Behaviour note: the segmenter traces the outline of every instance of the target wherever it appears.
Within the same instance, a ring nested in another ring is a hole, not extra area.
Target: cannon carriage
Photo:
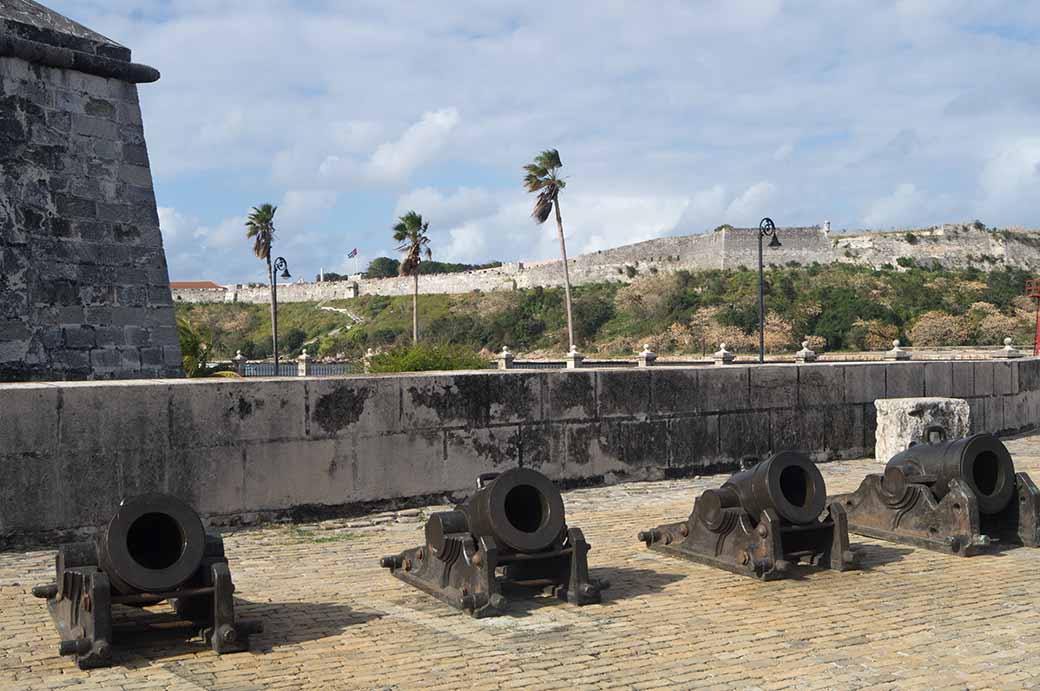
[[[560,599],[579,605],[599,602],[608,583],[589,578],[587,556],[590,547],[581,530],[566,525],[562,495],[547,477],[531,469],[516,468],[500,473],[483,474],[477,478],[477,492],[466,502],[456,506],[454,510],[432,514],[425,525],[425,544],[381,559],[381,565],[398,578],[477,618],[502,614],[508,608],[508,596],[527,590],[543,590]]]
[[[102,527],[92,540],[60,545],[56,556],[56,581],[33,588],[34,596],[47,599],[49,612],[61,637],[59,653],[73,657],[81,669],[110,666],[113,640],[113,605],[144,607],[170,601],[179,618],[200,629],[201,636],[218,654],[248,650],[249,634],[262,630],[258,622],[236,621],[232,594],[234,589],[221,537],[206,533],[198,514],[184,502],[165,494],[145,494],[123,500],[109,523]]]
[[[822,474],[807,456],[796,451],[783,451],[734,475],[718,489],[704,491],[696,500],[688,520],[663,525],[638,533],[638,539],[654,550],[764,580],[773,580],[787,577],[804,568],[827,568],[843,571],[854,567],[857,555],[849,546],[845,512],[840,505],[826,505],[826,491]]]
[[[857,534],[963,556],[975,555],[998,545],[1040,546],[1040,491],[1025,472],[1015,472],[1013,460],[1006,446],[992,434],[984,433],[950,441],[943,427],[930,427],[923,443],[912,445],[889,460],[883,474],[866,475],[857,491],[834,497],[847,511],[850,530]]]

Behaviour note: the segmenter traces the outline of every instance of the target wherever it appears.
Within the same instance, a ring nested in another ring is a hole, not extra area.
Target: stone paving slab
[[[579,608],[544,598],[523,603],[509,616],[475,621],[393,578],[378,566],[379,557],[420,543],[423,521],[415,511],[307,525],[269,527],[225,534],[241,616],[264,620],[265,632],[254,637],[252,652],[218,657],[197,641],[140,635],[115,647],[116,667],[84,672],[57,655],[58,640],[43,602],[30,596],[31,585],[51,579],[53,551],[0,554],[0,689],[7,691],[68,687],[126,689],[445,689],[846,689],[1016,689],[1040,687],[1040,624],[1040,550],[1020,549],[966,559],[854,537],[865,549],[865,570],[846,573],[821,572],[802,579],[765,583],[650,552],[634,539],[638,530],[688,516],[695,494],[724,480],[718,476],[567,491],[568,523],[581,527],[594,547],[589,556],[593,576],[611,581],[603,604]],[[831,493],[850,491],[878,463],[868,460],[821,465]],[[1009,441],[1017,466],[1040,479],[1040,435]]]

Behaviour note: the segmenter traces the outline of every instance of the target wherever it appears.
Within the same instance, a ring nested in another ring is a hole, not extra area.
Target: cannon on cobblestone
[[[589,578],[587,556],[590,546],[579,529],[566,526],[562,495],[546,476],[531,469],[517,468],[500,473],[483,474],[477,478],[477,492],[467,501],[456,506],[454,510],[432,514],[425,525],[425,544],[381,559],[381,565],[398,578],[475,617],[495,616],[504,613],[508,605],[508,595],[524,591],[540,590],[577,605],[599,602],[607,582]]]
[[[784,578],[807,568],[827,568],[842,571],[854,568],[857,555],[850,549],[845,511],[838,504],[826,505],[826,491],[822,473],[808,457],[799,452],[784,451],[731,476],[720,488],[705,491],[695,500],[692,513],[686,521],[664,525],[639,533],[638,538],[651,549],[764,580]]]
[[[851,531],[858,534],[964,556],[981,553],[995,543],[1040,546],[1040,491],[1026,473],[1016,473],[1008,447],[988,432],[950,441],[943,427],[932,426],[926,432],[926,442],[913,445],[889,459],[883,474],[868,474],[855,492],[834,497],[847,511]]]
[[[232,594],[234,590],[221,537],[206,533],[198,514],[184,502],[165,494],[146,494],[123,500],[109,523],[99,529],[93,540],[60,545],[56,556],[56,581],[33,588],[33,595],[48,600],[48,609],[61,637],[59,654],[73,656],[81,669],[110,666],[113,637],[113,604],[144,608],[169,600],[179,618],[190,626],[197,626],[203,638],[218,654],[248,650],[249,634],[263,630],[258,622],[236,621]]]

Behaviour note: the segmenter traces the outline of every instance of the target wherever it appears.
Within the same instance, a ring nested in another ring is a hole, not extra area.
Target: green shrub
[[[907,243],[913,245],[919,243],[919,238],[912,232],[905,232],[905,239]]]
[[[451,370],[486,369],[489,365],[487,361],[472,350],[463,346],[444,344],[419,343],[412,345],[395,347],[372,358],[370,362],[370,372],[392,372],[443,371]]]

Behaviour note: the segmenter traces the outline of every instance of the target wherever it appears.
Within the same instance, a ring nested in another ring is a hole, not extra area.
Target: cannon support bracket
[[[73,657],[81,670],[112,665],[113,624],[112,605],[149,606],[169,599],[179,617],[198,627],[203,638],[218,654],[248,650],[249,634],[263,630],[259,622],[236,621],[233,600],[234,588],[220,538],[210,535],[207,540],[207,554],[193,577],[171,592],[122,594],[114,590],[107,574],[99,568],[95,549],[91,543],[73,543],[60,546],[56,561],[56,582],[33,587],[33,595],[48,600],[48,609],[60,636],[59,654]]]
[[[640,532],[638,537],[652,550],[768,581],[788,577],[807,569],[829,569],[844,571],[856,568],[857,554],[849,547],[846,513],[840,505],[831,504],[823,517],[806,525],[793,524],[781,519],[773,509],[765,509],[757,520],[737,506],[723,509],[717,528],[713,529],[699,519],[695,500],[694,510],[686,521],[662,525],[651,530]]]
[[[500,546],[492,536],[479,536],[479,543],[470,532],[450,533],[444,536],[444,547],[437,551],[428,544],[382,558],[381,565],[399,579],[476,618],[501,615],[508,609],[509,596],[522,591],[542,590],[562,600],[581,605],[601,602],[601,590],[609,586],[606,582],[589,578],[587,556],[590,547],[579,528],[569,528],[553,545],[543,551],[531,553],[521,552]]]
[[[966,483],[957,479],[949,481],[949,491],[938,502],[926,484],[909,482],[902,493],[895,495],[886,491],[880,474],[867,475],[855,492],[834,497],[833,501],[842,505],[848,514],[849,529],[856,534],[962,556],[970,556],[987,551],[993,544],[1007,544],[1040,547],[1040,490],[1025,472],[1015,473],[1015,498],[1000,512],[991,515],[981,514],[977,495]]]

